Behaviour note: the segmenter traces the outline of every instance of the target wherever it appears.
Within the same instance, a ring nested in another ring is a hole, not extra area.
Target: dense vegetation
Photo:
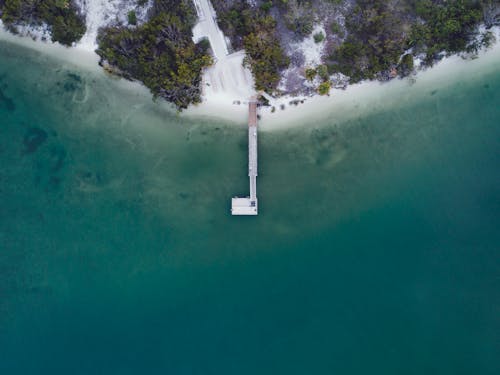
[[[332,71],[337,70],[350,77],[353,82],[365,78],[373,79],[378,72],[384,71],[397,64],[399,57],[403,53],[405,44],[402,29],[402,17],[389,7],[389,2],[382,0],[358,0],[356,5],[346,20],[346,27],[349,33],[345,40],[331,57],[338,64],[329,66]]]
[[[444,53],[451,53],[476,51],[489,42],[491,36],[487,33],[479,37],[477,29],[479,24],[484,21],[484,8],[493,1],[469,0],[422,0],[397,2],[386,0],[357,0],[356,5],[346,18],[347,36],[340,46],[331,53],[329,60],[329,68],[331,72],[340,72],[350,77],[353,83],[360,80],[394,76],[394,71],[405,76],[413,70],[413,56],[421,53],[425,55],[425,63],[430,65]]]
[[[16,32],[16,25],[24,24],[35,25],[47,24],[51,30],[52,40],[65,45],[70,45],[78,40],[82,37],[86,30],[84,19],[78,12],[73,3],[69,0],[0,0],[0,10],[2,20],[10,30]]]
[[[311,1],[297,0],[275,0],[275,3],[281,8],[286,27],[300,36],[304,37],[310,35],[313,29],[315,21],[318,17],[318,15]]]
[[[99,47],[97,51],[103,62],[109,64],[119,69],[120,73],[126,78],[140,80],[150,89],[155,96],[161,97],[175,104],[179,109],[186,108],[189,104],[199,102],[201,98],[201,92],[200,85],[202,68],[211,64],[211,58],[207,52],[209,45],[204,42],[195,45],[192,40],[192,27],[196,19],[191,0],[156,0],[153,7],[150,20],[146,23],[135,28],[130,28],[125,26],[113,27],[102,30],[98,39]]]
[[[230,7],[223,7],[221,3],[217,3],[218,17],[218,21],[220,26],[224,33],[230,37],[235,48],[244,48],[247,54],[245,62],[250,68],[254,76],[257,90],[264,90],[271,93],[274,91],[280,79],[280,72],[288,66],[289,61],[280,45],[280,42],[276,32],[276,21],[269,13],[269,8],[265,5],[270,3],[266,1],[263,6],[256,8],[250,7],[247,1],[243,0],[239,0],[234,2]]]
[[[415,46],[417,50],[425,52],[427,62],[432,63],[441,51],[452,53],[463,51],[477,51],[483,44],[488,42],[488,37],[478,40],[476,26],[483,21],[483,7],[485,2],[466,0],[459,0],[448,2],[433,2],[429,0],[419,0],[416,4],[415,10],[417,14],[423,22],[418,22],[413,26],[409,41],[410,45]]]
[[[479,36],[478,27],[482,22],[488,25],[487,18],[497,18],[499,0],[356,0],[352,1],[332,0],[258,0],[251,2],[244,0],[223,0],[212,2],[217,10],[219,26],[230,38],[235,49],[245,48],[248,61],[256,80],[258,88],[273,91],[280,79],[281,71],[288,66],[289,60],[286,55],[291,56],[295,52],[286,46],[292,40],[299,40],[311,34],[315,23],[322,22],[328,32],[313,35],[315,43],[327,42],[328,54],[323,58],[330,74],[340,72],[349,77],[352,83],[365,79],[389,79],[397,75],[406,76],[414,70],[414,56],[424,56],[424,63],[430,65],[444,55],[463,51],[475,52],[490,41],[488,33]],[[321,77],[323,94],[330,78]],[[497,11],[493,16],[488,15],[487,7]],[[307,80],[311,81],[311,69]],[[286,35],[286,30],[294,36]]]

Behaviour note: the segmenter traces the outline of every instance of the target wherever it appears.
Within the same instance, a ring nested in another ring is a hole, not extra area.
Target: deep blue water
[[[465,77],[442,89],[411,93],[398,107],[371,112],[341,124],[331,120],[284,131],[261,133],[258,218],[234,218],[229,215],[229,197],[247,192],[245,127],[205,120],[190,120],[166,111],[150,100],[118,88],[114,81],[8,44],[0,43],[0,374],[499,374],[500,284],[499,272],[500,214],[500,70],[470,80]]]

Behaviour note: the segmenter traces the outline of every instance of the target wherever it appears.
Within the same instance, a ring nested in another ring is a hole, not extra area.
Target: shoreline
[[[261,107],[259,113],[261,118],[259,122],[259,129],[266,131],[285,129],[303,126],[312,122],[320,121],[328,117],[335,117],[340,122],[361,117],[369,113],[392,108],[402,102],[406,102],[415,98],[417,94],[423,91],[429,92],[446,87],[460,80],[470,80],[495,71],[500,71],[500,26],[492,29],[497,41],[487,49],[479,52],[475,58],[465,58],[460,55],[454,55],[444,58],[433,66],[417,71],[409,77],[403,78],[396,78],[386,82],[374,81],[363,81],[359,83],[348,85],[346,89],[332,89],[328,96],[295,97],[287,96],[275,99],[274,106],[276,111],[272,114],[272,107]],[[197,117],[222,118],[229,120],[246,122],[247,110],[246,105],[228,105],[229,101],[222,103],[211,102],[210,105],[203,103],[186,111],[186,115]],[[286,109],[279,109],[283,103]],[[290,103],[299,101],[297,105]]]
[[[262,131],[269,131],[304,126],[304,119],[308,124],[330,117],[335,117],[340,122],[380,110],[386,110],[404,101],[410,100],[421,90],[431,91],[451,84],[459,79],[471,80],[475,77],[499,70],[498,61],[500,61],[500,28],[496,26],[493,30],[497,41],[486,50],[480,51],[476,58],[466,59],[458,55],[447,57],[437,63],[433,67],[418,71],[409,78],[397,78],[387,82],[365,81],[350,85],[345,89],[332,89],[329,96],[295,97],[286,97],[276,98],[274,102],[275,111],[273,114],[271,107],[261,107],[259,126]],[[34,40],[30,37],[15,35],[9,32],[0,23],[0,41],[10,42],[39,52],[90,71],[102,77],[109,76],[98,64],[100,56],[81,45],[66,47],[56,43]],[[180,115],[189,118],[204,118],[225,120],[240,125],[246,123],[248,112],[246,102],[234,103],[234,97],[219,95],[187,109]],[[141,96],[153,98],[148,89],[142,83],[119,78],[115,82],[122,88],[134,91]],[[171,111],[169,102],[161,107]],[[289,103],[294,101],[304,101],[296,105]]]
[[[93,51],[78,45],[74,47],[67,47],[51,41],[44,41],[38,40],[31,36],[24,36],[13,34],[5,29],[0,20],[0,41],[8,42],[33,50],[65,62],[71,63],[79,67],[95,72],[102,72],[103,70],[99,65],[99,56]]]

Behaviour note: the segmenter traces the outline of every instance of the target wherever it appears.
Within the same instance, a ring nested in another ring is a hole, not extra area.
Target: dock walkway
[[[254,96],[249,103],[248,135],[248,171],[250,191],[250,196],[244,198],[236,197],[232,198],[232,206],[231,211],[232,215],[258,215],[257,185],[256,181],[258,176],[257,147],[257,132],[258,128],[257,109],[257,100]]]

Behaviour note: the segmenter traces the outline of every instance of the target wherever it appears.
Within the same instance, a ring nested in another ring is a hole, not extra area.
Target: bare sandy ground
[[[247,68],[243,66],[243,60],[245,56],[244,51],[240,51],[230,54],[227,42],[224,35],[218,26],[216,19],[216,13],[209,0],[193,0],[197,13],[199,21],[193,29],[193,41],[197,42],[205,38],[209,40],[214,57],[214,65],[204,71],[202,87],[203,93],[203,104],[198,107],[191,108],[187,112],[191,114],[198,114],[201,107],[201,114],[203,114],[205,108],[216,108],[221,111],[228,107],[246,102],[251,96],[255,95],[254,82],[251,72]]]

